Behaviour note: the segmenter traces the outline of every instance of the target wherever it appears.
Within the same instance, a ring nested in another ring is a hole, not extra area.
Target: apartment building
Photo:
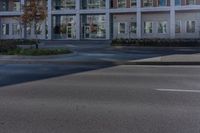
[[[33,26],[28,25],[24,28],[20,28],[21,26],[17,18],[22,14],[22,6],[26,0],[0,0],[0,39],[34,38],[36,33],[40,39],[59,40],[76,40],[85,39],[94,40],[122,38],[200,38],[200,0],[47,0],[46,2],[48,12],[48,16],[45,22],[37,24]]]

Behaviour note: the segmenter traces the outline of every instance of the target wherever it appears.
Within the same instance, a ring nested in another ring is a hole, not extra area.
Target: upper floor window
[[[181,0],[175,0],[175,5],[177,6],[181,5]]]
[[[167,6],[167,0],[159,0],[159,6]]]
[[[118,8],[126,8],[126,0],[118,0]]]
[[[196,0],[186,0],[186,5],[195,5],[196,4]]]
[[[81,2],[82,6],[81,4],[82,9],[94,9],[105,8],[105,0],[82,0]]]
[[[187,21],[186,23],[186,27],[187,33],[194,33],[195,31],[195,21]]]
[[[131,0],[131,7],[136,7],[137,5],[137,0]]]
[[[153,0],[143,0],[143,6],[146,7],[152,7],[153,5]]]
[[[9,4],[7,0],[3,0],[2,3],[2,11],[8,11],[8,9],[9,5],[8,7]]]
[[[14,1],[13,7],[13,11],[20,11],[20,2],[18,1]]]
[[[53,8],[56,10],[60,10],[71,9],[75,9],[75,0],[53,0]]]

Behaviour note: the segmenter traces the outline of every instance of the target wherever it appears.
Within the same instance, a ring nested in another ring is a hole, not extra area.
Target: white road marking
[[[196,93],[200,93],[200,90],[189,90],[175,89],[157,89],[155,90],[160,91],[173,92],[187,92]]]

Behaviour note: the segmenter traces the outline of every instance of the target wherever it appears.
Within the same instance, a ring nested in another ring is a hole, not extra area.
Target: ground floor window
[[[177,20],[175,24],[175,33],[180,33],[181,31],[181,21]]]
[[[153,22],[149,21],[145,21],[147,22],[144,22],[144,33],[147,34],[154,32],[153,31]]]
[[[37,23],[36,25],[35,23],[35,34],[39,35],[42,34],[42,24],[41,23]]]
[[[2,24],[2,35],[9,35],[9,24]]]
[[[75,15],[60,15],[56,16],[53,16],[53,38],[56,39],[72,39],[76,38],[76,30]]]
[[[106,37],[105,20],[105,15],[82,15],[81,18],[81,37],[85,39],[100,38],[104,38]]]
[[[31,25],[29,24],[27,25],[26,26],[26,35],[31,35]]]
[[[126,24],[123,22],[119,22],[118,27],[118,34],[125,34],[125,30]]]
[[[130,33],[136,33],[137,29],[137,23],[135,22],[131,22],[130,25]]]
[[[15,35],[20,35],[20,24],[12,24],[12,34]]]
[[[158,33],[162,33],[166,34],[167,32],[167,21],[160,21],[162,22],[158,22]]]
[[[187,21],[186,23],[186,27],[187,33],[194,33],[195,31],[195,21]]]

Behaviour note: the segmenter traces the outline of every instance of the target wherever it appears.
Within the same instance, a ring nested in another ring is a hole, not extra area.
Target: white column
[[[25,1],[26,0],[21,0],[21,5],[24,5]]]
[[[48,25],[48,40],[51,40],[52,38],[52,12],[51,14],[52,8],[52,0],[48,0],[48,15],[47,19]]]
[[[21,37],[25,39],[26,38],[25,32],[26,33],[26,30],[25,29],[26,29],[25,26],[21,27],[22,31],[21,31],[22,33],[21,33]],[[22,10],[25,3],[25,0],[20,0],[20,8],[21,8],[21,12],[24,12]],[[21,25],[22,26],[22,25]]]
[[[142,29],[141,31],[142,27],[142,21],[141,8],[141,0],[137,0],[137,11],[136,15],[137,25],[137,38],[141,38],[142,36]]]
[[[170,3],[170,38],[173,38],[171,39],[175,38],[175,20],[176,22],[175,15],[175,0],[171,0]]]
[[[81,29],[80,24],[80,14],[78,12],[76,15],[76,39],[79,40],[80,40],[80,27]]]
[[[106,34],[106,38],[107,40],[112,39],[110,37],[110,33],[111,27],[110,28],[111,24],[110,20],[111,22],[110,15],[110,11],[109,13],[110,7],[110,0],[106,0],[106,15],[105,13],[106,17],[105,18],[106,22],[105,20],[106,24],[105,22]]]
[[[1,28],[2,27],[1,24],[1,16],[0,19],[0,31],[2,31]],[[2,32],[0,32],[0,39],[3,39],[1,38],[2,34],[1,36]]]
[[[80,19],[80,3],[81,1],[80,0],[76,0],[76,39],[79,40],[80,40],[80,30],[81,32],[80,27],[81,29],[80,24],[81,26]]]

